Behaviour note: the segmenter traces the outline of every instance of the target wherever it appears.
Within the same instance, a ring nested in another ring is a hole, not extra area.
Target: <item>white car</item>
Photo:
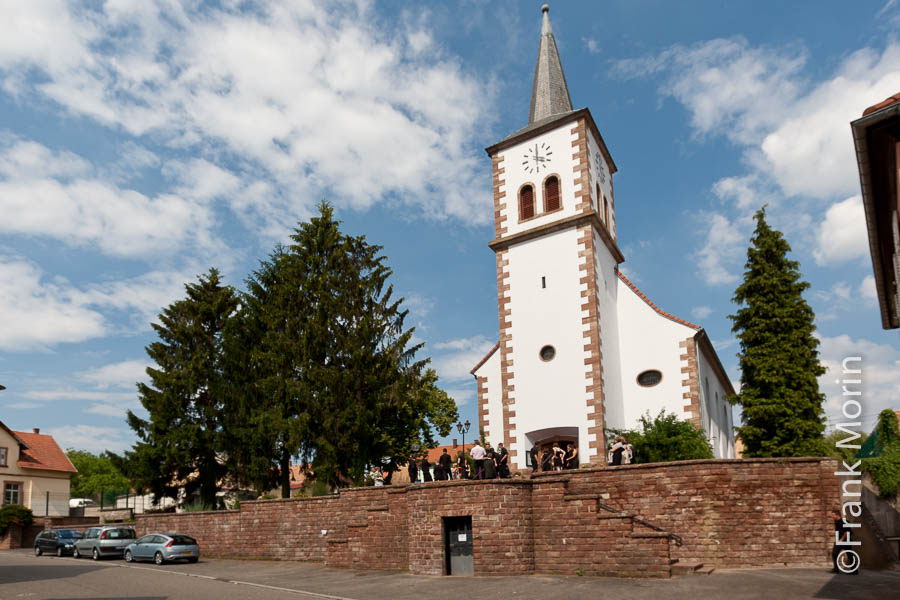
[[[91,507],[95,506],[95,502],[89,498],[71,498],[69,501],[69,508],[78,508]]]

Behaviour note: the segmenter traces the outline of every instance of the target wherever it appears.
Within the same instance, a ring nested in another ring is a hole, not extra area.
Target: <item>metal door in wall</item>
[[[446,575],[474,576],[474,559],[472,533],[472,517],[467,515],[462,517],[443,517],[444,530]]]

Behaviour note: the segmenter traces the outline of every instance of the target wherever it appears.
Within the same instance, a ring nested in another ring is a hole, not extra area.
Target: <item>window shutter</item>
[[[530,185],[524,187],[520,192],[520,219],[527,219],[534,216],[534,194],[533,189]]]
[[[545,184],[545,211],[547,212],[556,210],[560,208],[560,200],[559,181],[557,177],[553,176],[553,177],[548,178]]]

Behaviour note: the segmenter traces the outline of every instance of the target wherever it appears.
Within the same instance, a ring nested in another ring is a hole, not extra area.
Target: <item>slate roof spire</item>
[[[541,36],[534,78],[529,117],[529,124],[539,121],[554,115],[572,111],[572,104],[549,19],[549,6],[545,3],[541,8],[543,14],[542,21]]]

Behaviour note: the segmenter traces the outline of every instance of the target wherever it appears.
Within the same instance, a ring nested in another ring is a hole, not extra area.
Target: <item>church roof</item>
[[[573,111],[573,107],[549,19],[549,6],[545,3],[542,7],[543,17],[538,55],[536,63],[529,115],[529,125],[555,115]]]
[[[660,315],[678,323],[697,330],[703,329],[702,327],[674,316],[662,310],[657,306],[626,277],[621,272],[617,270],[618,277],[633,291],[652,308]]]
[[[474,376],[478,370],[497,350],[499,348],[500,342],[498,341],[486,354],[470,372]]]

